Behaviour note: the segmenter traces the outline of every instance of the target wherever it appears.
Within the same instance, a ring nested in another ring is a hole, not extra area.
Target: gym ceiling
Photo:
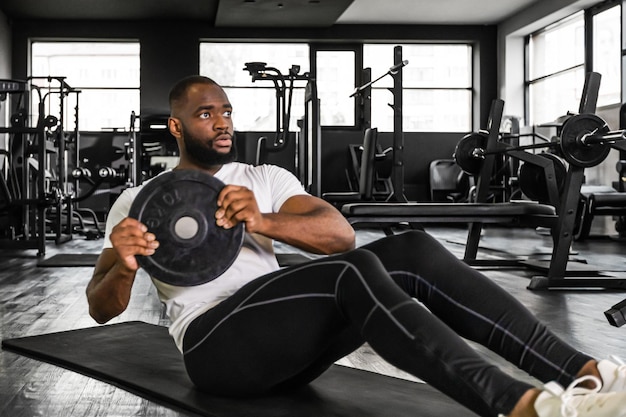
[[[496,24],[541,0],[341,0],[111,0],[1,0],[0,8],[10,19],[93,20],[124,20],[173,19],[205,21],[214,27],[326,27],[335,24],[447,24],[469,25]]]

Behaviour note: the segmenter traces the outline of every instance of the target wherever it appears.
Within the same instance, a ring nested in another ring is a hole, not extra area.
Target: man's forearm
[[[94,274],[94,277],[87,288],[87,297],[89,305],[89,314],[100,324],[105,323],[122,313],[128,305],[135,276],[137,271],[130,271],[115,263],[111,269],[104,273],[99,275]]]
[[[263,215],[267,230],[264,234],[271,238],[310,252],[320,254],[330,254],[344,252],[354,248],[355,243],[354,230],[342,218],[337,216],[332,212],[324,213],[325,209],[321,208],[317,213],[298,214],[284,213],[272,213]]]

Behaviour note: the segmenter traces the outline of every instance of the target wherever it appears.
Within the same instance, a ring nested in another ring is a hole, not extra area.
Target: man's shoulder
[[[240,162],[233,162],[225,166],[227,168],[224,173],[225,176],[233,175],[237,176],[246,175],[256,176],[262,174],[277,172],[282,172],[286,170],[280,166],[268,164],[254,165],[246,163]]]

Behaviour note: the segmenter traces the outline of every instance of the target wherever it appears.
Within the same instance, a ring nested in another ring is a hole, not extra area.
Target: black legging
[[[458,259],[425,232],[408,232],[380,240],[344,254],[328,257],[277,271],[254,280],[239,290],[235,294],[192,322],[184,338],[184,356],[188,374],[199,389],[218,395],[239,396],[263,393],[310,382],[334,363],[366,342],[383,358],[397,367],[415,375],[480,415],[508,414],[530,385],[516,380],[482,358],[460,336],[482,344],[542,381],[555,380],[567,385],[590,358],[564,343],[539,322],[514,298],[490,280]],[[428,310],[412,298],[420,300]]]

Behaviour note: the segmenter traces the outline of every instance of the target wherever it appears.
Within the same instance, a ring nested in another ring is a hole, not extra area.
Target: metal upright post
[[[394,49],[394,66],[399,66],[397,70],[391,73],[394,81],[393,87],[391,91],[393,95],[394,101],[391,105],[394,112],[393,152],[392,181],[393,189],[392,193],[388,199],[388,201],[404,202],[408,201],[404,193],[404,166],[403,161],[404,145],[403,122],[403,113],[402,115],[403,104],[402,57],[402,47],[397,45]]]
[[[364,68],[361,73],[362,80],[361,80],[363,84],[368,85],[361,93],[358,97],[360,100],[361,113],[362,121],[362,126],[363,130],[373,127],[371,125],[371,85],[368,84],[371,82],[371,68]]]

